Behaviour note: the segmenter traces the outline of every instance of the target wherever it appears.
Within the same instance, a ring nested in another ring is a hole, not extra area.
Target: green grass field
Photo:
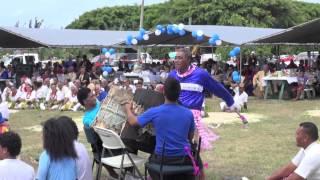
[[[235,179],[245,176],[251,179],[263,179],[267,176],[274,170],[286,163],[294,156],[298,149],[295,145],[295,130],[300,122],[307,121],[311,121],[320,126],[320,108],[318,100],[290,101],[266,100],[268,101],[260,100],[250,99],[249,104],[249,113],[261,114],[263,117],[260,122],[251,123],[249,118],[249,129],[242,129],[240,121],[232,124],[224,124],[215,130],[219,134],[221,138],[215,142],[213,151],[202,152],[203,161],[209,164],[208,170],[206,168],[207,179]],[[70,116],[79,124],[81,130],[81,117],[83,113],[48,111],[26,110],[11,114],[10,121],[11,128],[22,136],[23,146],[21,156],[22,158],[37,167],[37,160],[42,149],[41,132],[41,127],[40,123],[51,117],[63,115]],[[210,99],[207,102],[207,111],[219,111],[218,101]],[[88,146],[84,137],[84,133],[80,131],[80,141]]]

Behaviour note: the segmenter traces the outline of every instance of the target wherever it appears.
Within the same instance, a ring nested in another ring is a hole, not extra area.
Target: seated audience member
[[[41,106],[45,106],[42,104],[44,104],[46,97],[46,90],[44,89],[43,80],[40,78],[38,78],[36,82],[34,82],[35,99],[35,104],[37,109],[38,108]]]
[[[44,150],[41,154],[39,158],[38,172],[37,173],[36,179],[41,180],[54,180],[52,179],[61,180],[75,180],[77,177],[77,169],[76,165],[77,153],[74,147],[74,136],[64,124],[60,123],[57,118],[51,118],[44,123],[43,128],[43,146]]]
[[[16,106],[19,102],[19,97],[21,96],[21,92],[17,90],[18,89],[14,86],[11,87],[11,91],[6,97],[6,102],[8,103],[8,107],[11,109],[15,108]]]
[[[8,71],[6,69],[4,65],[5,64],[0,64],[0,79],[8,79],[9,77]]]
[[[320,179],[320,144],[318,144],[318,128],[314,123],[310,122],[302,122],[296,131],[296,142],[297,146],[301,148],[294,158],[285,166],[273,173],[267,180],[301,180],[305,179],[312,180],[316,180]]]
[[[76,111],[82,106],[80,105],[82,104],[78,103],[77,94],[78,90],[77,89],[73,84],[71,87],[71,89],[67,95],[66,96],[65,100],[64,105],[61,106],[60,110],[66,111],[69,110]]]
[[[7,132],[1,135],[0,136],[0,179],[7,180],[33,180],[34,178],[34,171],[33,167],[18,159],[17,158],[17,157],[20,153],[22,144],[20,136],[16,133],[11,131],[12,132]]]
[[[253,78],[253,83],[254,89],[253,94],[258,97],[263,97],[264,93],[264,89],[266,85],[265,81],[262,79],[269,74],[270,74],[269,67],[266,63],[264,66],[263,64],[263,70],[260,71],[255,74]]]
[[[100,75],[99,74],[96,66],[92,66],[90,74],[90,79],[92,80],[96,80],[100,78]]]
[[[100,84],[99,84],[95,84],[95,95],[96,95],[98,100],[101,102],[107,97],[107,93],[103,88],[102,89]]]
[[[5,84],[6,84],[5,88],[4,88],[2,93],[1,96],[1,97],[3,101],[7,101],[7,98],[8,96],[11,92],[11,88],[13,85],[13,83],[8,80],[7,80]]]
[[[1,97],[0,100],[0,113],[2,114],[2,118],[4,118],[6,122],[7,121],[9,120],[10,111],[9,113],[9,108],[7,102],[1,100]]]
[[[46,101],[48,104],[48,108],[53,109],[51,110],[58,109],[63,105],[65,99],[65,95],[62,88],[63,88],[63,83],[59,82],[58,83],[56,87],[53,83],[51,86],[51,91],[48,95],[46,99]]]
[[[69,66],[68,68],[68,72],[66,76],[66,79],[68,79],[73,82],[74,81],[76,80],[77,76],[75,72],[74,73],[74,69],[73,66]]]
[[[298,85],[296,89],[296,96],[295,100],[299,100],[301,96],[302,95],[303,95],[306,84],[308,79],[305,75],[304,71],[300,71],[297,78],[298,82]]]
[[[33,108],[35,107],[36,97],[36,93],[33,89],[31,85],[27,84],[25,86],[25,92],[22,92],[21,96],[19,97],[19,101],[20,103],[16,106],[20,109]]]
[[[77,141],[79,133],[76,123],[70,118],[66,116],[62,116],[57,119],[57,120],[64,126],[69,129],[69,132],[73,135],[74,141],[74,147],[77,154],[76,164],[77,170],[77,180],[91,180],[93,179],[92,172],[92,164],[90,158],[86,149],[84,145],[81,143]]]
[[[245,110],[247,110],[248,94],[244,91],[244,85],[242,82],[239,86],[239,92],[236,92],[234,96],[234,100],[235,104],[236,104],[240,107],[237,108],[241,111],[244,107]],[[228,111],[230,110],[225,102],[221,102],[220,105],[222,111]]]
[[[80,73],[78,74],[77,79],[80,80],[82,88],[83,87],[84,87],[88,85],[89,85],[90,81],[90,76],[86,71],[86,67],[81,67],[80,69]]]
[[[57,89],[55,84],[52,84],[48,94],[47,93],[46,101],[45,103],[47,108],[50,109],[51,109],[51,107],[58,104],[57,101]]]
[[[190,143],[192,140],[194,134],[195,126],[192,112],[188,109],[182,106],[177,103],[181,89],[179,82],[173,78],[169,78],[165,81],[164,88],[165,104],[149,109],[138,117],[132,112],[132,104],[125,104],[125,111],[127,115],[129,124],[135,126],[137,125],[142,127],[150,123],[152,123],[155,129],[156,135],[156,145],[154,154],[149,158],[150,162],[160,164],[163,159],[163,164],[170,165],[192,165],[191,161],[186,152],[185,147],[191,147]],[[193,174],[181,174],[177,175],[172,175],[164,176],[164,179],[194,179]],[[152,179],[158,179],[159,175],[149,170]],[[164,158],[162,158],[162,154],[164,154]]]

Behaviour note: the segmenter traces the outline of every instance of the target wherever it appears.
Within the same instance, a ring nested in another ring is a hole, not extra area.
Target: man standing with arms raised
[[[181,87],[181,91],[179,101],[183,106],[189,108],[192,112],[194,117],[196,128],[198,132],[198,136],[202,137],[202,149],[211,149],[212,147],[211,142],[215,141],[218,137],[203,124],[201,120],[201,110],[203,102],[205,97],[204,92],[205,89],[217,96],[223,99],[231,110],[235,110],[237,106],[234,103],[233,97],[231,95],[222,85],[222,84],[213,79],[208,73],[202,69],[195,66],[191,65],[192,56],[189,48],[182,48],[176,48],[175,66],[175,70],[170,72],[169,77],[177,79],[180,83]]]

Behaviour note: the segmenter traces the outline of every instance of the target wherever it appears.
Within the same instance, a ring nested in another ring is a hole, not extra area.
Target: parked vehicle
[[[7,66],[10,64],[16,65],[17,64],[35,64],[39,62],[39,55],[36,53],[23,53],[25,54],[20,54],[10,55],[6,56],[1,59],[1,62],[4,62],[4,65]]]

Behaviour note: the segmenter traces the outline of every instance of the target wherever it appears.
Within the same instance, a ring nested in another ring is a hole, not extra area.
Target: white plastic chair
[[[137,172],[140,178],[143,179],[142,175],[137,167],[137,165],[141,165],[145,163],[146,159],[130,153],[127,151],[126,147],[118,134],[111,130],[97,127],[94,127],[94,129],[97,133],[101,139],[103,143],[103,148],[102,152],[101,159],[98,170],[98,180],[99,178],[100,180],[102,163],[108,166],[115,168],[120,169],[120,172],[119,179],[124,178],[126,174],[126,171],[122,172],[124,168],[129,168],[133,167]],[[122,153],[123,154],[114,156],[108,157],[104,157],[105,152],[106,148],[109,152],[111,150],[118,149],[122,149]]]

